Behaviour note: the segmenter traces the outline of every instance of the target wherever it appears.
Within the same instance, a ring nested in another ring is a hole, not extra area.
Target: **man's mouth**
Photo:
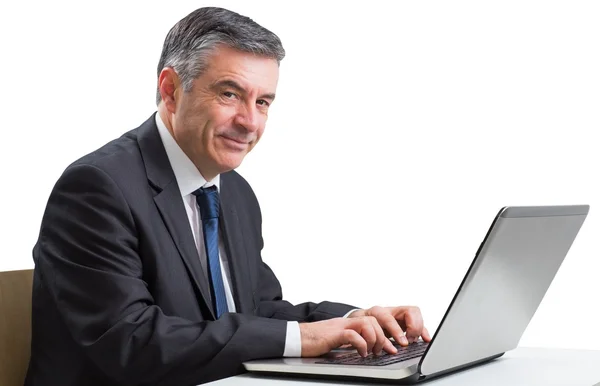
[[[249,141],[240,139],[227,136],[223,135],[222,136],[222,137],[231,141],[244,145],[248,145],[249,143]]]

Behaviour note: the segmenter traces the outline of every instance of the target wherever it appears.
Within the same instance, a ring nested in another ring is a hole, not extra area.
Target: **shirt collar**
[[[164,147],[172,169],[174,173],[182,196],[186,196],[192,193],[200,187],[208,187],[214,185],[220,190],[220,177],[218,174],[212,181],[207,181],[188,157],[179,146],[163,122],[158,112],[155,115],[156,124]]]

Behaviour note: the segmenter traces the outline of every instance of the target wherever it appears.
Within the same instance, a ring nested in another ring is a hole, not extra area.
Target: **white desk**
[[[493,361],[483,365],[439,378],[423,383],[424,386],[455,386],[474,385],[497,386],[587,386],[600,385],[600,351],[528,348],[518,348]],[[250,374],[245,374],[207,384],[215,386],[273,386],[277,385],[294,386],[323,385],[347,385],[349,383],[272,377],[267,377]],[[375,383],[352,383],[352,385],[375,385]]]

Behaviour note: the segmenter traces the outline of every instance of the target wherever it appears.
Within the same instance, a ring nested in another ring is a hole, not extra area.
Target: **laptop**
[[[488,231],[431,341],[427,343],[420,340],[404,348],[397,345],[398,353],[393,355],[385,353],[377,358],[371,354],[363,359],[354,349],[337,349],[317,358],[283,358],[248,361],[244,363],[246,371],[270,375],[399,384],[413,384],[489,362],[516,348],[525,330],[542,300],[579,231],[589,211],[589,205],[565,206],[515,206],[502,208],[495,217]]]

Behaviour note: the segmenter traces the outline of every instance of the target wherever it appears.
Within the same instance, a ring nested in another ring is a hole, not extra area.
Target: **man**
[[[279,67],[285,53],[277,36],[243,16],[220,8],[202,8],[191,13],[174,26],[166,37],[158,68],[157,112],[137,128],[68,166],[50,195],[33,255],[35,264],[33,296],[32,353],[25,385],[194,385],[241,373],[245,360],[285,356],[318,356],[342,345],[353,345],[361,354],[397,351],[388,336],[405,345],[421,337],[430,340],[417,307],[357,309],[347,305],[327,302],[293,305],[283,300],[280,283],[262,259],[261,213],[256,197],[247,182],[234,170],[261,139],[270,106],[275,98]]]

